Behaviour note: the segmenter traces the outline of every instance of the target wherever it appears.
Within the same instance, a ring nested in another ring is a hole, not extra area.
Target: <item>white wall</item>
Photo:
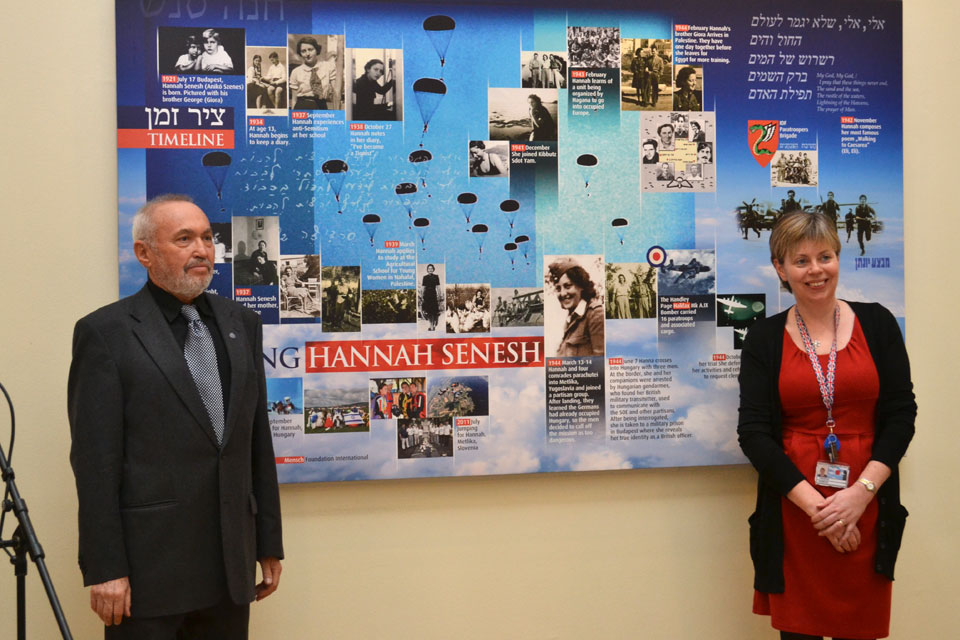
[[[287,555],[280,592],[252,609],[254,638],[716,638],[774,638],[766,620],[750,615],[751,579],[745,521],[753,502],[755,473],[746,466],[502,477],[391,481],[282,487]],[[76,502],[69,464],[65,393],[72,327],[78,317],[117,297],[114,8],[112,0],[83,2],[5,3],[0,37],[0,59],[11,61],[0,96],[3,145],[1,178],[3,203],[0,261],[0,379],[15,399],[19,428],[13,463],[76,638],[101,637],[76,565]],[[916,639],[955,637],[960,626],[960,565],[956,364],[960,359],[955,327],[958,316],[955,138],[958,4],[953,0],[907,0],[905,10],[905,129],[908,340],[920,408],[918,435],[903,466],[904,500],[911,512],[894,588],[893,637]],[[28,579],[29,638],[55,638],[58,634],[33,566]],[[0,638],[14,638],[14,577],[0,561]],[[7,420],[0,417],[0,436],[6,448]]]

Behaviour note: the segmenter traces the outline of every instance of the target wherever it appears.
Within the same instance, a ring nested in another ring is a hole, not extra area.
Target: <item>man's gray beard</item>
[[[154,283],[179,298],[194,299],[205,291],[209,286],[213,277],[213,269],[211,268],[210,273],[202,277],[194,277],[189,275],[184,271],[170,273],[160,269],[156,275],[160,277]]]

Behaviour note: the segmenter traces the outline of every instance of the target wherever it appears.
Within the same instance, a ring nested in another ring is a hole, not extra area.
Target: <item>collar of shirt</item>
[[[172,294],[163,289],[148,279],[147,283],[148,289],[164,316],[168,323],[173,323],[177,318],[181,316],[181,309],[184,304]],[[213,318],[214,316],[205,292],[201,294],[192,301],[197,308],[201,316],[205,318]]]
[[[585,300],[581,299],[576,308],[571,311],[568,315],[567,322],[568,324],[579,318],[584,316],[587,307],[587,303]]]

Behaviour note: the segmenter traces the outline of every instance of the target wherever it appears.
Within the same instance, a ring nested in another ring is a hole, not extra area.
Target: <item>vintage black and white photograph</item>
[[[567,46],[570,66],[576,68],[611,68],[615,69],[620,67],[620,29],[615,27],[567,26]]]
[[[771,171],[771,186],[775,187],[804,186],[818,186],[818,153],[816,149],[805,150],[791,149],[781,149],[776,152],[770,165]]]
[[[672,108],[672,41],[641,38],[623,38],[621,42],[621,110],[652,110],[667,111]]]
[[[486,333],[490,331],[491,323],[490,292],[490,284],[447,284],[445,292],[446,301],[444,319],[447,333]]]
[[[344,108],[344,70],[343,35],[334,35],[288,34],[288,75],[289,103],[294,110],[340,110]]]
[[[233,216],[232,231],[234,262],[234,284],[238,286],[277,285],[279,281],[278,269],[279,249],[279,218],[275,216],[256,217],[252,216]]]
[[[717,327],[731,327],[733,334],[733,347],[740,350],[748,330],[757,320],[766,316],[766,298],[765,294],[751,293],[753,294],[717,294]]]
[[[367,390],[362,387],[332,388],[325,387],[323,388],[305,388],[303,392],[304,398],[304,434],[370,432],[370,414],[366,399]]]
[[[686,65],[675,67],[675,78],[673,96],[673,111],[703,111],[703,84],[702,67]]]
[[[629,319],[656,318],[657,269],[649,264],[641,263],[607,263],[606,268],[606,288],[607,292],[606,319]]]
[[[713,142],[698,142],[696,145],[696,153],[697,163],[704,165],[714,163],[714,159]]]
[[[269,47],[246,47],[245,63],[246,77],[247,114],[254,116],[287,116],[287,48],[283,46]]]
[[[321,270],[322,310],[322,332],[355,332],[360,331],[361,320],[360,311],[360,266],[323,266]]]
[[[356,121],[401,121],[403,117],[403,86],[402,49],[347,48],[346,53],[346,75],[352,98],[346,101],[346,119]]]
[[[508,177],[510,164],[509,142],[504,140],[500,141],[488,140],[469,141],[469,177]]]
[[[416,289],[378,289],[376,290],[364,290],[361,296],[362,314],[362,321],[363,325],[374,324],[400,324],[416,322]]]
[[[656,179],[659,181],[670,181],[674,180],[675,176],[673,163],[667,162],[661,162],[657,168],[656,173]]]
[[[544,344],[546,357],[591,356],[602,356],[605,350],[604,306],[605,302],[605,271],[603,255],[562,255],[544,257],[545,297]]]
[[[532,51],[521,51],[521,87],[526,88],[551,88],[562,89],[566,88],[567,67],[566,52]]]
[[[712,294],[715,290],[716,272],[716,259],[714,250],[668,250],[665,261],[659,268],[657,287],[659,296],[696,295]]]
[[[412,419],[401,418],[397,420],[397,446],[399,459],[415,459],[453,456],[453,433],[452,418],[434,418]]]
[[[688,141],[690,132],[689,119],[687,113],[678,112],[672,112],[669,117],[674,128],[674,135],[676,139]]]
[[[445,307],[445,265],[441,263],[422,263],[417,265],[417,302],[417,314],[418,332],[445,332],[445,324],[440,322],[442,312]]]
[[[526,141],[556,141],[558,129],[558,89],[549,89],[488,88],[489,138],[493,140]]]
[[[241,28],[205,27],[170,27],[160,26],[157,31],[158,43],[158,70],[160,74],[181,75],[230,75],[243,73],[245,30]]]
[[[714,148],[716,137],[716,117],[714,112],[669,112],[646,112],[641,115],[640,139],[641,153],[640,169],[642,190],[659,192],[712,191],[716,190],[716,166],[714,160]]]
[[[447,377],[430,377],[427,398],[427,415],[433,418],[454,417],[485,416],[489,414],[489,386],[487,376],[461,376]]]
[[[320,255],[283,255],[280,261],[280,315],[282,322],[296,319],[305,320],[318,320],[321,316],[321,295],[320,286],[321,276]]]
[[[231,263],[233,258],[232,231],[232,223],[228,222],[216,222],[210,224],[213,232],[213,240],[216,264]]]
[[[689,123],[687,139],[691,142],[698,143],[706,142],[706,132],[705,134],[703,123],[699,120],[691,118]]]
[[[491,296],[493,308],[493,327],[522,326],[542,326],[544,314],[543,293],[543,288],[517,287],[510,288],[493,288]]]

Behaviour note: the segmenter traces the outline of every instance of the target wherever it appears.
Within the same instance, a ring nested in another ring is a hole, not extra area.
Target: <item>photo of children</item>
[[[246,72],[247,114],[255,116],[287,116],[286,101],[287,80],[286,61],[287,50],[285,46],[269,47],[246,47]]]
[[[244,71],[240,66],[244,61],[245,30],[240,28],[212,27],[208,28],[159,26],[157,32],[158,70],[160,74],[207,75],[220,75],[240,74]]]

